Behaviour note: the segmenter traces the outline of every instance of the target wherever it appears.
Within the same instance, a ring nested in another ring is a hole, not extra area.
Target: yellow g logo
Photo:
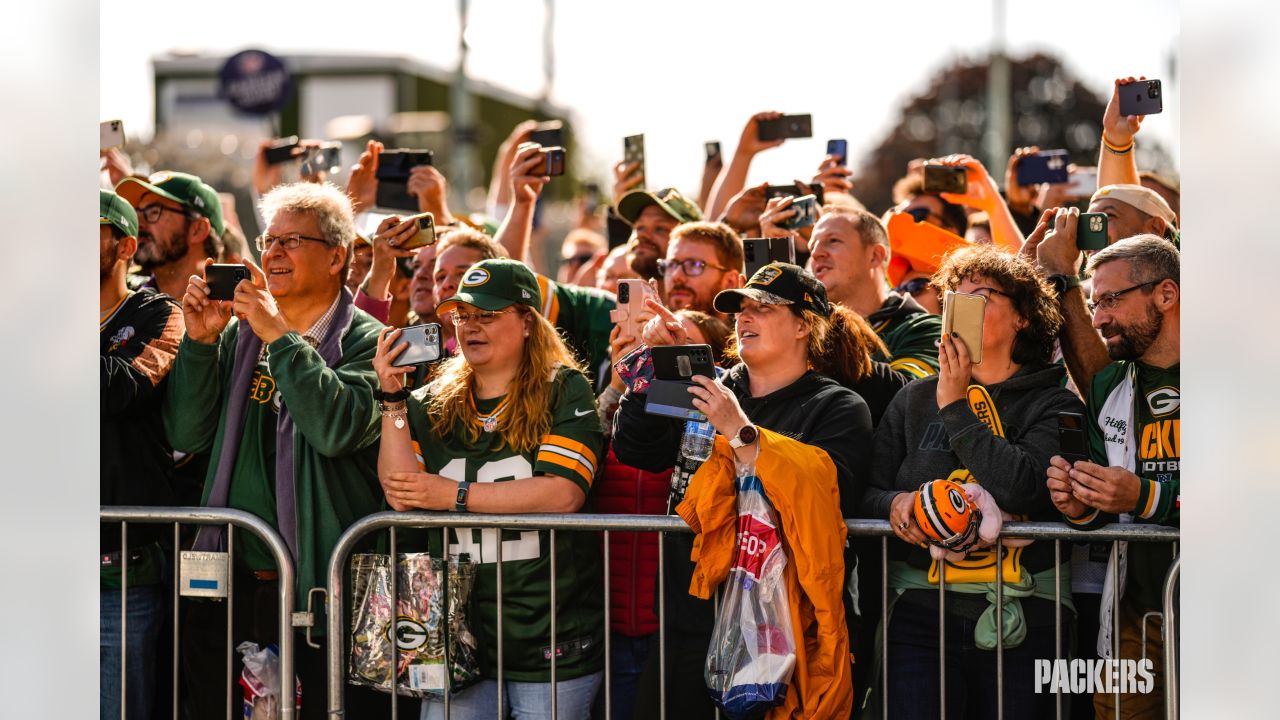
[[[483,268],[475,268],[468,271],[464,277],[462,282],[462,286],[467,287],[483,285],[490,280],[490,274]]]

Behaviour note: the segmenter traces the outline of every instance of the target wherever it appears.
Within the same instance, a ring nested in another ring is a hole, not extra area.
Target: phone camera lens
[[[1148,97],[1155,99],[1160,97],[1160,86],[1155,83],[1150,83],[1148,86]]]

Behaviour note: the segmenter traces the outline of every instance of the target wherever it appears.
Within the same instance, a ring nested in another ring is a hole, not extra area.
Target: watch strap
[[[469,512],[468,503],[469,490],[472,483],[469,481],[463,481],[458,483],[458,488],[454,508],[455,512]]]

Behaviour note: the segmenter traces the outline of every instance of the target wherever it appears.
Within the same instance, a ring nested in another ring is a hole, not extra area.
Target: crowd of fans
[[[248,510],[277,529],[295,560],[298,597],[323,584],[336,539],[359,517],[390,509],[481,513],[680,514],[694,534],[612,533],[608,568],[594,533],[506,531],[453,530],[448,550],[480,562],[469,612],[481,651],[481,682],[450,699],[452,718],[494,717],[497,700],[498,588],[503,595],[503,697],[513,718],[550,717],[552,654],[559,717],[604,717],[605,632],[610,634],[613,718],[657,716],[657,585],[665,583],[666,716],[707,718],[715,711],[702,676],[714,620],[723,478],[755,472],[798,537],[784,537],[802,652],[784,706],[788,717],[849,717],[887,707],[890,718],[936,717],[940,706],[937,568],[915,510],[919,485],[936,478],[979,483],[1009,516],[1091,529],[1114,521],[1179,525],[1179,243],[1177,182],[1139,171],[1132,151],[1144,117],[1120,115],[1119,93],[1136,78],[1120,78],[1107,105],[1096,169],[1070,166],[1070,177],[1096,174],[1096,187],[1072,195],[1079,182],[1018,185],[1016,168],[1040,148],[1014,150],[1000,181],[971,155],[923,158],[902,169],[893,208],[879,216],[863,207],[844,156],[821,157],[812,181],[783,196],[745,183],[753,157],[782,143],[757,132],[779,112],[750,117],[729,163],[709,158],[697,196],[654,185],[637,163],[618,162],[610,205],[593,212],[586,200],[552,267],[539,267],[547,234],[534,213],[550,176],[531,121],[515,128],[498,153],[487,209],[464,213],[448,206],[445,175],[429,164],[414,168],[406,190],[434,220],[436,241],[411,250],[419,221],[378,206],[379,142],[370,140],[343,189],[319,175],[284,184],[263,143],[254,177],[263,234],[249,242],[213,187],[180,169],[136,177],[119,151],[103,151],[113,188],[100,191],[101,501],[103,505],[200,505]],[[996,607],[994,549],[980,545],[947,570],[945,703],[948,717],[995,716],[997,623],[1002,624],[1004,717],[1049,717],[1055,696],[1034,691],[1033,661],[1053,658],[1059,631],[1073,658],[1112,657],[1114,621],[1121,657],[1155,660],[1156,688],[1122,697],[1127,718],[1161,714],[1159,589],[1172,557],[1167,547],[1137,542],[1119,550],[1120,585],[1106,581],[1110,544],[1073,543],[1057,568],[1050,544],[1035,543],[1003,553],[1003,607]],[[120,638],[121,545],[118,528],[102,528],[102,717],[149,717],[161,694],[162,628],[177,621],[184,717],[226,715],[224,605],[184,598],[176,620],[166,601],[170,545],[164,532],[129,532],[127,639]],[[648,388],[618,370],[657,347],[709,345],[717,371],[690,379],[691,404],[717,431],[709,461],[682,449],[683,421],[647,411]],[[253,536],[209,526],[183,542],[196,550],[224,550],[234,541],[232,643],[274,641],[279,581],[272,553]],[[324,717],[325,655],[300,641],[294,649],[304,717]],[[981,349],[941,329],[946,292],[982,296]],[[437,323],[442,357],[429,363],[398,364],[407,327]],[[773,261],[749,274],[743,258],[746,238],[789,238],[796,263]],[[895,535],[882,567],[879,539],[847,538],[842,518],[888,519]],[[1063,414],[1083,417],[1088,453],[1064,459],[1058,436]],[[1106,214],[1106,248],[1084,253],[1076,242],[1082,212]],[[923,179],[928,166],[961,168],[966,190],[937,193]],[[389,696],[348,687],[348,716],[385,712]],[[1070,697],[1071,717],[1110,716],[1112,695]],[[653,290],[640,305],[618,301],[620,282],[639,281]],[[796,228],[797,206],[821,187],[816,222]],[[630,226],[627,241],[609,246],[603,213]],[[213,264],[243,268],[231,287],[213,281]],[[881,574],[888,578],[889,627],[880,627]],[[127,697],[121,697],[119,648],[128,641]],[[425,701],[421,717],[443,717],[442,703]],[[504,576],[497,577],[494,544],[502,542]],[[559,562],[552,607],[551,552]],[[1055,589],[1066,605],[1057,625]]]

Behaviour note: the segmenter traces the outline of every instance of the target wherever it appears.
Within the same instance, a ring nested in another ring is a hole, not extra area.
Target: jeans
[[[912,720],[932,720],[940,717],[938,610],[900,601],[892,609],[888,634],[888,717]],[[948,718],[983,720],[996,717],[996,651],[977,649],[974,640],[975,622],[948,613],[946,620],[946,701]],[[1054,716],[1054,695],[1050,693],[1035,694],[1034,660],[1053,659],[1055,651],[1054,629],[1051,625],[1028,626],[1026,637],[1018,647],[1004,649],[1003,716],[1009,720],[1024,718],[1035,720]],[[1069,612],[1064,612],[1063,641],[1069,633]],[[1024,598],[1024,610],[1027,603],[1039,601]]]
[[[150,585],[129,588],[127,592],[126,649],[127,678],[126,683],[126,718],[149,720],[155,691],[155,665],[162,612],[160,586]],[[119,589],[100,590],[100,719],[105,720],[116,720],[120,719],[121,691],[121,593]]]
[[[484,679],[478,684],[450,698],[450,720],[492,720],[498,717],[509,717],[513,720],[532,720],[550,717],[551,683],[504,681],[505,687],[504,697],[505,709],[501,716],[497,712],[497,681]],[[566,720],[585,720],[590,717],[591,706],[603,677],[603,671],[581,677],[557,682],[557,717]],[[420,720],[444,720],[444,701],[426,700],[422,704]]]
[[[656,633],[637,637],[628,636],[613,632],[611,640],[611,678],[612,682],[611,703],[611,717],[615,720],[631,720],[636,713],[637,688],[648,657],[651,651],[651,644],[656,644]],[[592,711],[592,717],[598,720],[605,717],[605,694],[602,686],[595,701]]]

